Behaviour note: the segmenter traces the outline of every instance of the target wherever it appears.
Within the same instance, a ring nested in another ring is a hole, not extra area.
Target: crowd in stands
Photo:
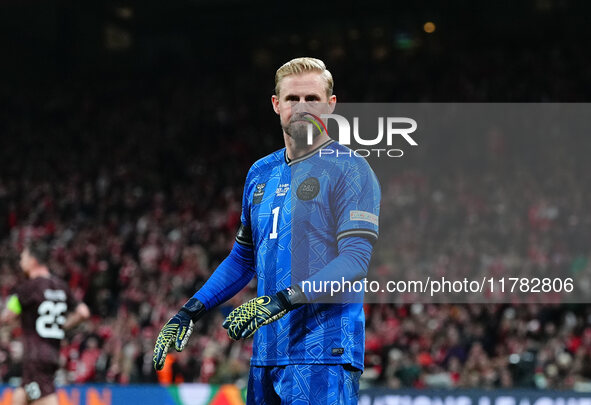
[[[18,251],[29,238],[43,238],[52,244],[50,271],[66,280],[77,297],[90,305],[92,319],[71,333],[63,343],[59,379],[62,383],[246,382],[252,341],[231,342],[221,324],[226,313],[255,294],[255,280],[234,298],[208,314],[198,325],[185,352],[171,354],[164,372],[156,374],[152,365],[152,351],[159,328],[204,283],[231,248],[240,217],[242,186],[250,163],[283,145],[277,119],[246,70],[235,76],[204,71],[199,79],[166,77],[100,81],[88,86],[77,82],[28,87],[3,99],[0,111],[0,297],[4,301],[22,277],[18,267]],[[560,144],[527,138],[515,140],[502,133],[471,143],[429,151],[420,164],[401,168],[382,180],[382,219],[386,224],[378,242],[372,268],[408,271],[438,268],[442,271],[484,269],[498,275],[506,271],[543,272],[562,275],[591,270],[590,168],[583,152],[589,140],[572,139]],[[591,382],[591,308],[587,305],[542,304],[389,304],[365,304],[367,323],[365,385],[393,387],[523,387],[588,389]],[[583,101],[587,95],[576,84],[585,71],[572,76],[558,51],[550,49],[523,54],[518,65],[535,73],[517,87],[514,83],[524,75],[500,70],[506,54],[485,50],[436,73],[440,84],[429,82],[437,64],[422,63],[428,56],[382,52],[367,49],[375,64],[335,68],[337,95],[342,88],[346,101]],[[20,375],[22,351],[19,327],[0,327],[0,383],[10,382]],[[338,66],[346,61],[355,40],[351,35],[342,52],[333,52],[326,63]],[[541,59],[557,69],[550,88],[543,86],[544,72],[535,68]],[[355,78],[359,67],[370,81],[362,85]],[[263,76],[256,70],[261,50],[253,60],[253,77]],[[285,60],[276,57],[270,65],[278,65]]]

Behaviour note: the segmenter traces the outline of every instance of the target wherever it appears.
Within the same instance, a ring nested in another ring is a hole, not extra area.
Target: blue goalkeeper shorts
[[[361,371],[346,365],[324,365],[314,364],[307,365],[265,366],[266,367],[251,366],[248,385],[247,400],[247,405],[275,404],[304,405],[312,404],[325,405],[357,405],[358,401],[359,382]]]

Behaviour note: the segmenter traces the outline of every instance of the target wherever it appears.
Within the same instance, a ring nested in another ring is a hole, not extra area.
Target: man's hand
[[[229,337],[235,340],[250,338],[261,326],[268,324],[279,319],[291,310],[301,305],[305,300],[302,292],[297,287],[283,290],[272,296],[263,296],[255,298],[236,308],[231,312],[223,323],[223,327],[227,329]]]
[[[85,303],[81,302],[76,306],[74,311],[68,315],[64,324],[63,327],[64,330],[68,331],[72,329],[90,317],[90,311],[88,307]]]
[[[205,305],[195,298],[191,298],[185,304],[175,316],[174,316],[164,325],[159,334],[155,345],[153,357],[153,362],[155,370],[160,370],[163,368],[168,351],[174,342],[175,349],[179,352],[184,349],[193,330],[194,324],[197,320],[201,318],[205,311]]]

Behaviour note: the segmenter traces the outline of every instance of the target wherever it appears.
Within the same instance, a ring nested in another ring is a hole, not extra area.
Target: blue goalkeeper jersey
[[[238,243],[253,243],[256,275],[258,279],[258,295],[272,295],[316,273],[338,255],[338,240],[352,236],[366,237],[373,242],[377,240],[380,190],[376,176],[365,159],[355,156],[349,148],[330,140],[305,156],[289,161],[284,148],[257,161],[250,169],[246,180],[242,205],[241,225],[250,231],[251,237],[244,240],[237,238]],[[277,321],[260,328],[254,335],[252,365],[267,366],[293,364],[350,364],[363,370],[365,335],[365,319],[362,303],[345,303],[329,304],[313,303],[299,307]],[[334,279],[340,280],[339,275],[334,275]]]

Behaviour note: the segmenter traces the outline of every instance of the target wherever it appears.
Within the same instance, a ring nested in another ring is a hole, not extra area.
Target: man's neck
[[[50,275],[49,269],[45,266],[39,266],[41,267],[36,267],[32,269],[29,273],[29,278],[34,279],[34,278],[43,277],[49,277]]]
[[[284,132],[283,135],[287,153],[287,157],[291,160],[293,160],[303,156],[315,149],[316,149],[325,143],[330,140],[330,137],[324,132],[315,138],[312,144],[310,145],[306,142],[297,142],[291,137]]]

